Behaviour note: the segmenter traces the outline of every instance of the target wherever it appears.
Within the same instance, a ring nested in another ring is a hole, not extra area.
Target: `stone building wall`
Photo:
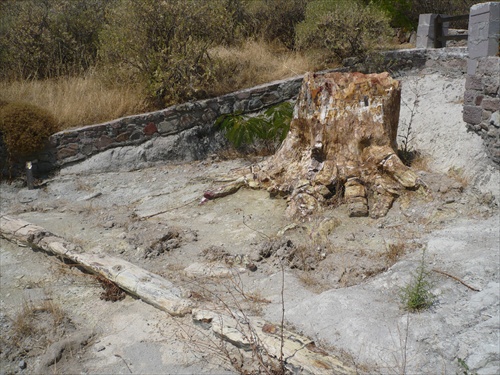
[[[468,74],[466,80],[464,99],[464,104],[463,119],[466,123],[469,130],[475,132],[482,137],[485,148],[489,156],[495,164],[500,165],[500,98],[499,94],[500,80],[500,57],[492,56],[477,59],[477,67],[474,74]]]
[[[468,129],[475,132],[482,137],[486,151],[491,159],[496,165],[500,167],[500,95],[499,91],[500,83],[500,2],[486,2],[473,5],[470,12],[468,35],[468,45],[469,57],[467,65],[467,74],[464,99],[463,119]]]

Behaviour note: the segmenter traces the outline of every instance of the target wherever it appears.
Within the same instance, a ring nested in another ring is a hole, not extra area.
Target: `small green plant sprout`
[[[477,375],[477,373],[475,372],[470,372],[470,369],[465,360],[459,357],[457,359],[459,367],[460,367],[460,372],[457,373],[457,375],[459,374],[468,375]]]
[[[262,114],[252,117],[244,115],[240,112],[222,115],[216,121],[215,125],[221,129],[231,144],[236,148],[240,148],[243,146],[250,146],[257,142],[261,141],[268,150],[275,148],[277,143],[281,143],[286,137],[288,133],[293,114],[293,105],[287,101],[269,108]]]
[[[436,297],[431,291],[433,284],[430,280],[430,271],[426,269],[425,260],[425,250],[422,255],[422,258],[416,271],[412,276],[412,280],[403,288],[401,290],[400,297],[404,308],[410,312],[418,312],[427,309],[432,306],[436,298]]]

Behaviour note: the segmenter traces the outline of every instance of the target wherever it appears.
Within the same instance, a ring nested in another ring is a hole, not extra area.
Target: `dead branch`
[[[441,270],[436,269],[432,269],[432,271],[446,276],[451,278],[457,281],[471,290],[479,292],[480,290],[476,288],[469,285],[457,277],[450,274]]]

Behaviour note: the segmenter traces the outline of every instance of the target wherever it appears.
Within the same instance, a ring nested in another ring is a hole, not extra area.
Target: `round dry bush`
[[[31,104],[18,102],[12,102],[0,107],[0,128],[7,150],[11,156],[20,157],[28,157],[43,149],[49,137],[58,130],[57,122],[52,114],[46,110]]]

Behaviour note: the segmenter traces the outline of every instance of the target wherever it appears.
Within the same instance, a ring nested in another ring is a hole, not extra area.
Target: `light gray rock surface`
[[[306,335],[334,347],[341,347],[356,355],[360,363],[369,363],[375,373],[402,373],[403,366],[408,374],[431,374],[441,368],[445,374],[459,372],[458,358],[464,360],[472,371],[481,374],[497,374],[500,370],[499,350],[500,336],[500,250],[499,219],[497,215],[485,221],[464,220],[445,229],[430,233],[425,239],[425,259],[427,267],[447,271],[480,290],[476,292],[443,275],[433,272],[431,279],[434,284],[433,292],[438,298],[432,309],[419,313],[405,313],[398,296],[402,287],[407,285],[420,262],[421,252],[406,257],[382,274],[362,284],[347,288],[329,290],[314,296],[302,295],[302,300],[286,310],[286,320]],[[279,307],[275,306],[268,311],[268,318],[275,318],[279,313]]]

